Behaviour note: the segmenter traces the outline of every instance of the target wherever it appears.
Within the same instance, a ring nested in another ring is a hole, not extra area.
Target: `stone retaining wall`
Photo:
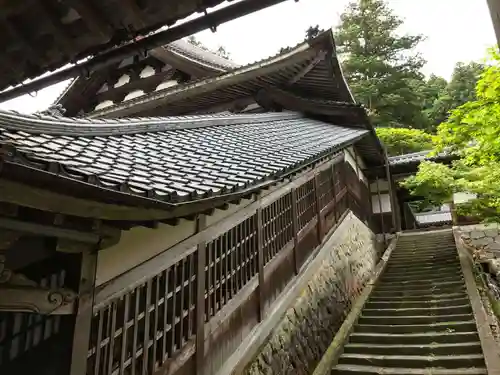
[[[377,244],[373,233],[358,219],[350,213],[339,230],[343,231],[334,245],[326,254],[320,267],[294,304],[288,311],[258,355],[245,371],[246,375],[269,374],[290,374],[298,375],[311,373],[328,347],[355,300],[359,295],[375,267],[382,250]]]

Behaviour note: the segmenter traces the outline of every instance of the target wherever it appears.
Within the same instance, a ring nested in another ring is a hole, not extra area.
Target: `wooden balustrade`
[[[216,235],[200,235],[210,230],[205,228],[203,218],[198,218],[199,242],[186,242],[186,254],[179,253],[174,264],[165,263],[153,276],[141,278],[140,286],[134,284],[113,294],[108,293],[105,299],[96,304],[88,354],[87,375],[134,375],[183,373],[210,374],[221,365],[221,360],[237,348],[251,328],[265,317],[266,312],[282,291],[349,208],[362,220],[368,220],[371,212],[368,187],[362,182],[349,164],[338,157],[290,183],[278,193],[270,193],[274,198],[261,199],[246,209],[244,217]]]

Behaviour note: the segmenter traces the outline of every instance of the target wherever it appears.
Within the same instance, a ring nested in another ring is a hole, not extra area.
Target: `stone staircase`
[[[450,375],[471,374],[487,374],[485,363],[474,317],[463,279],[460,263],[451,230],[425,233],[406,234],[400,237],[383,273],[363,309],[332,374],[358,375],[381,374],[413,375],[418,374],[446,374]]]

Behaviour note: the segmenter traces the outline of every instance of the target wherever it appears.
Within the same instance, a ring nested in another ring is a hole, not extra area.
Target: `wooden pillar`
[[[386,177],[388,184],[389,194],[390,198],[392,215],[391,214],[393,229],[396,231],[400,231],[400,226],[398,229],[397,218],[396,220],[397,215],[392,183],[392,177],[390,171],[388,158],[386,150],[384,148],[384,156],[386,173]]]
[[[196,374],[202,374],[204,365],[205,353],[205,296],[206,282],[205,278],[206,256],[206,241],[201,241],[197,246],[197,269],[196,278],[197,282],[196,301],[196,357],[195,355],[196,363]],[[196,230],[198,233],[202,231],[206,228],[206,215],[201,214],[197,216],[196,223]]]
[[[384,241],[384,245],[386,245],[385,225],[384,221],[384,217],[382,207],[381,197],[380,190],[379,179],[377,175],[376,177],[377,193],[378,197],[379,207],[379,211],[381,227],[381,231],[383,235]]]
[[[332,188],[333,194],[334,207],[333,208],[334,212],[335,224],[336,224],[339,218],[338,216],[337,199],[336,183],[335,179],[336,175],[336,164],[335,162],[332,166],[332,180],[333,184]]]
[[[317,216],[317,229],[318,243],[321,244],[323,239],[324,231],[323,227],[324,229],[323,217],[321,213],[321,208],[322,210],[320,199],[320,173],[316,174],[313,181],[314,183],[315,197]]]
[[[299,274],[300,266],[297,251],[298,253],[298,220],[297,197],[297,190],[294,188],[292,188],[291,195],[291,204],[292,226],[294,246],[293,251],[294,266],[295,274]]]
[[[263,244],[263,232],[262,213],[262,209],[258,208],[256,213],[257,217],[257,251],[258,273],[258,279],[259,283],[258,287],[259,311],[259,321],[262,321],[264,319],[265,307],[265,290],[264,267]]]
[[[72,317],[72,343],[70,361],[70,370],[69,375],[85,375],[87,372],[87,358],[88,348],[91,330],[91,323],[93,315],[93,305],[95,286],[95,280],[97,265],[97,245],[92,249],[86,249],[80,254],[67,254],[72,257],[79,257],[80,261],[79,274],[77,280],[78,290],[76,291],[78,295],[76,314]],[[63,251],[65,249],[58,249]]]

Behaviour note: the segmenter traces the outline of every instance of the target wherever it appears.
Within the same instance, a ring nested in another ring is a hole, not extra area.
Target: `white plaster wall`
[[[109,100],[106,100],[96,105],[95,110],[97,110],[112,106],[114,104],[113,101]]]
[[[350,164],[353,169],[356,173],[359,179],[365,183],[367,185],[368,185],[368,181],[363,172],[362,171],[365,167],[365,165],[362,159],[354,152],[354,148],[351,146],[343,150],[344,154],[344,157],[346,162]],[[357,160],[358,165],[357,167],[356,162]]]
[[[382,205],[382,211],[383,213],[390,212],[392,211],[391,206],[390,195],[388,194],[381,194],[380,197],[380,201]],[[372,212],[375,213],[380,213],[379,195],[372,195]]]
[[[130,82],[130,76],[126,74],[124,74],[119,78],[117,82],[114,86],[116,88],[124,85]]]
[[[178,84],[177,81],[173,80],[169,80],[164,82],[163,82],[158,85],[155,90],[156,91],[157,91],[170,87],[174,86]]]
[[[141,96],[144,95],[144,91],[142,90],[135,90],[129,93],[125,96],[124,101],[136,98]]]
[[[148,65],[142,70],[140,74],[140,78],[144,78],[155,75],[155,71],[154,68]]]
[[[389,184],[387,180],[383,179],[379,179],[378,182],[378,186],[376,181],[371,183],[370,186],[370,190],[373,194],[374,191],[375,193],[380,190],[381,191],[388,191],[389,189]]]

